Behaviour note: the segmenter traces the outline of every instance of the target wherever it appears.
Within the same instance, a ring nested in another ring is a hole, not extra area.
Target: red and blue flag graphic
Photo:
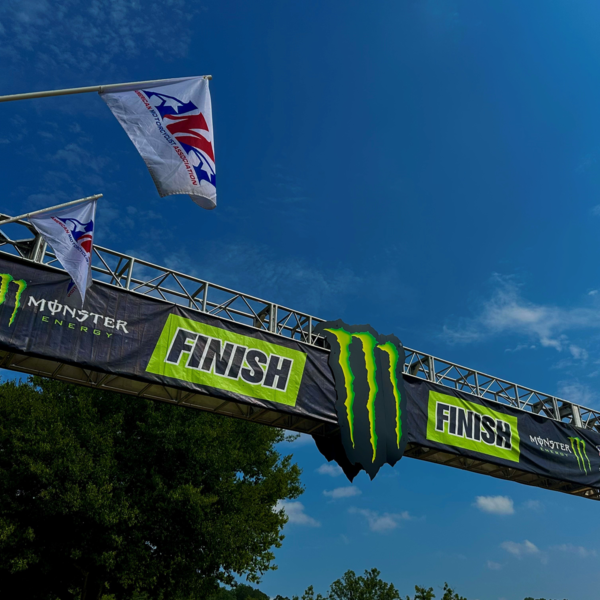
[[[194,201],[204,208],[211,209],[216,206],[216,177],[214,143],[212,123],[212,109],[207,79],[202,77],[175,80],[165,80],[140,89],[125,88],[100,94],[119,121],[140,153],[149,169],[161,197],[174,194],[189,194]]]

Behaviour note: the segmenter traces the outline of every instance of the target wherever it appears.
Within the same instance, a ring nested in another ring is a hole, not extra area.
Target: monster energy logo
[[[22,295],[28,284],[23,279],[19,280],[15,280],[11,274],[0,274],[1,283],[0,286],[0,305],[4,304],[9,288],[9,284],[12,282],[17,285],[17,289],[15,297],[15,305],[9,321],[9,327],[13,323],[19,308]]]
[[[589,469],[589,473],[591,473],[591,464],[589,459],[586,453],[586,445],[584,440],[580,438],[576,437],[569,437],[571,448],[577,460],[578,466],[580,470],[587,474]]]
[[[402,344],[395,336],[382,336],[369,326],[350,326],[340,321],[319,324],[316,331],[325,336],[331,347],[329,363],[334,375],[336,391],[336,409],[346,455],[352,464],[362,466],[372,478],[384,463],[395,464],[402,456],[406,442],[406,436],[403,432],[403,415],[405,411],[405,398],[402,374],[404,355]]]

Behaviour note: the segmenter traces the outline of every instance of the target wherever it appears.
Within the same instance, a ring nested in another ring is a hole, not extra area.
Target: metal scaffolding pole
[[[191,78],[182,78],[158,80],[151,80],[125,83],[90,86],[57,90],[43,91],[18,94],[0,96],[0,102],[5,102],[68,95],[96,92],[102,93],[124,89],[135,89],[138,87],[146,87],[155,86],[172,82],[182,81]],[[212,80],[212,75],[206,75],[202,78]]]

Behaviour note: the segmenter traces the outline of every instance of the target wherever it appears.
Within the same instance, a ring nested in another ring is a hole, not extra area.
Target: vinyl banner
[[[335,424],[333,377],[327,363],[328,353],[290,339],[174,305],[164,301],[122,290],[97,282],[89,289],[82,309],[78,299],[66,297],[70,279],[66,273],[3,254],[0,258],[0,348],[42,358],[49,358],[81,367],[151,383],[158,383],[223,399],[305,416]]]
[[[384,462],[395,464],[407,443],[587,487],[600,488],[600,434],[408,376],[402,377],[402,345],[395,336],[381,335],[368,326],[350,326],[338,321],[320,326],[332,339],[332,352],[156,299],[97,282],[89,289],[82,309],[78,299],[67,295],[70,278],[65,272],[0,253],[0,350],[47,359],[152,384],[160,384],[209,396],[307,418],[340,427],[350,451],[343,450],[342,433],[314,439],[327,458],[337,460],[350,478],[364,468],[372,477]]]
[[[491,401],[487,401],[469,394],[409,378],[405,384],[409,399],[409,440],[420,445],[551,478],[596,488],[600,487],[600,434],[591,430],[579,428]]]

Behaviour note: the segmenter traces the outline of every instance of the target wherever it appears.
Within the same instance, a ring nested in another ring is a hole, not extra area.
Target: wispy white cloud
[[[563,553],[573,554],[581,558],[596,557],[597,555],[597,551],[593,549],[589,549],[581,546],[577,546],[569,543],[570,544],[564,544],[552,546],[549,548],[552,550]]]
[[[553,545],[543,551],[534,544],[528,540],[525,540],[521,543],[510,541],[506,541],[501,544],[500,547],[510,554],[520,559],[529,556],[533,556],[538,558],[544,563],[548,562],[549,553],[569,554],[582,559],[598,557],[598,554],[596,550],[568,543]]]
[[[60,149],[48,158],[56,162],[69,167],[78,167],[85,166],[86,169],[89,168],[98,173],[105,170],[110,161],[107,157],[98,156],[96,153],[91,153],[86,149],[75,143],[69,143],[64,148]]]
[[[335,500],[337,499],[353,497],[362,494],[361,490],[355,486],[344,486],[346,487],[341,487],[331,490],[327,490],[323,491],[323,495],[330,498]]]
[[[492,278],[493,293],[481,302],[475,316],[468,318],[461,318],[453,324],[444,326],[444,338],[454,343],[472,343],[505,334],[516,334],[544,347],[554,348],[558,351],[567,351],[574,360],[585,361],[589,356],[585,349],[569,340],[568,333],[580,330],[587,331],[600,328],[600,308],[592,305],[569,308],[564,308],[549,304],[545,305],[532,302],[523,297],[521,287],[513,278],[495,274]]]
[[[284,255],[262,244],[209,242],[202,249],[202,271],[198,271],[198,260],[179,250],[174,252],[172,245],[157,243],[147,246],[138,247],[129,251],[132,255],[211,281],[217,282],[221,285],[242,291],[260,298],[273,298],[283,305],[307,312],[319,313],[324,307],[342,303],[357,294],[369,283],[362,276],[347,268],[336,265],[310,263],[300,258]]]
[[[557,385],[557,396],[562,399],[567,400],[580,405],[588,406],[595,403],[598,397],[596,390],[574,378],[575,379],[559,381]]]
[[[343,474],[342,469],[337,464],[333,463],[325,463],[320,466],[316,471],[318,473],[324,475],[328,475],[333,477],[337,477]]]
[[[584,349],[574,344],[570,344],[568,347],[569,352],[575,360],[579,360],[586,361],[588,358],[588,352]]]
[[[2,23],[0,30],[0,56],[4,61],[16,66],[23,64],[31,65],[43,75],[64,70],[72,74],[106,74],[107,70],[118,70],[118,64],[142,54],[164,57],[177,57],[185,54],[189,46],[192,31],[191,20],[203,8],[197,3],[191,4],[182,0],[169,0],[167,5],[157,0],[146,0],[142,3],[125,0],[90,0],[84,4],[76,0],[63,0],[57,3],[46,0],[22,0],[3,4]],[[155,18],[166,10],[168,11],[168,19]]]
[[[530,349],[535,349],[536,347],[535,345],[527,343],[523,343],[525,344],[518,344],[513,348],[507,348],[506,347],[505,352],[511,352],[509,353],[519,352],[523,350]]]
[[[511,541],[506,541],[501,544],[501,548],[516,557],[521,558],[525,556],[532,555],[536,555],[540,554],[539,548],[534,544],[528,540],[524,540],[523,544]]]
[[[543,510],[543,505],[540,501],[536,500],[529,500],[525,502],[524,501],[523,506],[524,508],[535,511],[539,511]]]
[[[366,518],[370,530],[377,533],[384,533],[396,529],[402,521],[413,519],[408,512],[404,511],[400,513],[379,513],[379,512],[367,509],[359,509],[355,507],[350,507],[349,512],[353,514],[359,514]]]
[[[489,560],[487,562],[487,567],[491,570],[498,570],[502,569],[502,565],[499,563]]]
[[[284,500],[278,502],[275,508],[277,512],[283,510],[286,514],[288,518],[288,523],[298,525],[312,527],[320,527],[321,523],[315,519],[306,514],[304,505],[298,501],[288,501]]]
[[[514,504],[512,499],[506,496],[477,496],[474,505],[483,512],[501,515],[507,515],[514,514]]]

